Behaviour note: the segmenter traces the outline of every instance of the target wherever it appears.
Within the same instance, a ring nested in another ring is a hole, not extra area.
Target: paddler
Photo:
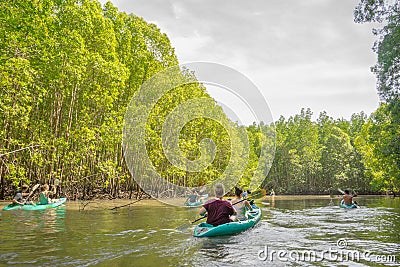
[[[236,210],[229,201],[222,199],[225,193],[224,185],[219,183],[215,185],[214,191],[215,195],[215,199],[209,201],[205,203],[198,213],[203,217],[207,212],[207,223],[216,226],[230,222],[231,222],[230,216],[236,214]]]

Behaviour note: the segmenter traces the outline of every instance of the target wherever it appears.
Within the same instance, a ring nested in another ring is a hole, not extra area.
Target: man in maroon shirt
[[[216,226],[226,223],[231,222],[230,216],[236,213],[236,211],[230,202],[222,199],[223,195],[225,194],[224,190],[224,186],[221,184],[215,184],[215,193],[216,199],[206,202],[198,213],[202,216],[207,212],[207,223]]]

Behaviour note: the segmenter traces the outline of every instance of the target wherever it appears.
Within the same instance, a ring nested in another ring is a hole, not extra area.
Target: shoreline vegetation
[[[128,103],[143,83],[155,74],[179,63],[169,39],[155,24],[148,23],[138,16],[121,12],[109,2],[103,6],[96,0],[65,1],[43,0],[0,1],[0,31],[5,33],[0,38],[0,199],[10,199],[23,184],[57,184],[58,196],[64,196],[71,200],[88,200],[96,198],[115,199],[139,199],[147,197],[136,182],[142,177],[133,177],[126,166],[122,144],[122,131]],[[382,101],[378,109],[369,116],[362,112],[353,114],[350,120],[332,118],[325,112],[320,113],[316,122],[311,119],[313,114],[310,109],[302,109],[299,114],[288,118],[280,117],[274,124],[239,126],[248,134],[249,148],[249,160],[238,184],[244,188],[248,188],[262,153],[262,144],[266,141],[261,133],[275,131],[276,148],[271,169],[260,187],[268,191],[272,189],[278,194],[336,194],[337,187],[353,189],[360,194],[400,192],[400,104],[398,83],[399,63],[399,41],[394,32],[399,26],[393,17],[399,16],[399,8],[370,8],[371,1],[361,1],[355,12],[355,22],[373,21],[379,16],[384,23],[374,50],[378,55],[378,61],[373,71],[378,77],[378,92]],[[186,101],[198,98],[211,98],[202,84],[195,82],[167,92],[155,105],[147,122],[145,143],[149,159],[162,177],[172,183],[189,188],[209,183],[222,175],[231,158],[232,146],[243,148],[242,140],[230,140],[228,132],[216,122],[206,118],[193,119],[183,127],[179,137],[179,146],[184,157],[191,160],[197,159],[202,155],[198,145],[206,138],[212,139],[217,146],[214,162],[202,172],[191,173],[173,166],[164,154],[162,146],[162,126],[170,112]],[[385,10],[385,14],[376,14],[372,17],[362,16],[375,10]],[[195,74],[182,70],[182,76],[194,80]],[[170,188],[163,188],[159,195],[170,192]]]
[[[130,208],[135,206],[150,207],[156,207],[171,206],[171,205],[155,199],[143,199],[130,205],[131,201],[127,199],[114,199],[110,200],[106,199],[93,199],[88,201],[74,200],[67,200],[68,209],[75,210],[96,210],[100,209],[107,210],[115,210],[115,206],[116,207]],[[262,205],[262,202],[266,202],[284,200],[291,200],[295,201],[309,199],[321,199],[339,201],[343,198],[339,195],[329,196],[331,195],[280,195],[278,196],[266,196],[255,200],[255,203]],[[368,197],[385,198],[389,196],[385,195],[359,195],[358,198]],[[6,200],[0,200],[0,210],[4,207],[11,203]],[[181,204],[186,200],[183,198],[177,198],[176,201],[177,204]],[[181,209],[192,209],[189,207],[184,207]],[[226,199],[229,197],[225,197]]]

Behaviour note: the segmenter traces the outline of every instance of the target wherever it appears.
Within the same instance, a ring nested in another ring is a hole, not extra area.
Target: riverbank
[[[180,206],[186,200],[183,198],[177,198],[175,199],[170,199],[167,204],[161,200],[151,199],[143,199],[139,200],[131,199],[119,199],[109,200],[105,199],[85,200],[67,200],[66,204],[68,207],[68,209],[75,210],[104,210],[119,209],[118,207],[124,208],[128,208],[134,206],[158,207],[169,206],[169,204]],[[297,201],[312,200],[312,199],[319,200],[337,200],[342,197],[339,195],[335,195],[332,199],[330,195],[280,195],[276,196],[265,196],[254,201],[259,204],[262,202],[267,203],[278,201]],[[387,198],[385,197],[393,198],[392,196],[380,195],[360,195],[356,198]],[[7,205],[11,203],[9,200],[0,200],[0,210]]]

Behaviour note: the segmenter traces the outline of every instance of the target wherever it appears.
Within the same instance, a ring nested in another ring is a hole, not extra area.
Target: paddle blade
[[[345,192],[339,188],[338,187],[338,191],[342,194],[345,194]]]

